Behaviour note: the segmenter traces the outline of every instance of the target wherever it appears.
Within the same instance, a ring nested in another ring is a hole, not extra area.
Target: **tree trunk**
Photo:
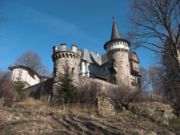
[[[177,60],[178,70],[180,73],[180,50],[177,50]]]

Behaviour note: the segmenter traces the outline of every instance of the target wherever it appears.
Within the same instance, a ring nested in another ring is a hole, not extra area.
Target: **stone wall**
[[[99,89],[102,93],[107,94],[108,94],[108,91],[113,89],[118,88],[118,85],[111,83],[110,83],[106,81],[94,78],[82,77],[80,77],[79,86],[88,85],[96,85],[97,89]]]

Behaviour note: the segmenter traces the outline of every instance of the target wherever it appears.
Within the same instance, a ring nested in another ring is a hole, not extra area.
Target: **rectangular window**
[[[18,74],[18,78],[21,78],[22,76],[22,70],[19,70]]]

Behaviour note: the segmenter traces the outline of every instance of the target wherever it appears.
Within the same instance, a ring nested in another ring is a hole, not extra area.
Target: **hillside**
[[[175,131],[172,127],[162,123],[153,119],[153,114],[151,118],[146,115],[142,115],[138,114],[134,111],[136,106],[138,109],[137,105],[131,105],[131,110],[133,111],[124,110],[118,113],[114,116],[103,117],[98,115],[94,107],[86,107],[78,105],[71,106],[58,108],[52,107],[46,105],[42,102],[33,100],[34,99],[29,99],[23,102],[14,103],[12,108],[4,107],[0,107],[0,135],[12,135],[16,134],[21,135],[42,135],[46,134],[61,135],[92,135],[90,134],[97,135],[156,135],[176,135]],[[141,113],[145,113],[147,112],[142,110],[144,106],[146,111],[146,105],[141,105]]]

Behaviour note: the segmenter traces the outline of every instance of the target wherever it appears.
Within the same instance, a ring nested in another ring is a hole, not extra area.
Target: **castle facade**
[[[140,64],[138,57],[136,53],[130,49],[131,44],[128,40],[121,38],[119,31],[114,19],[113,20],[112,31],[111,35],[111,39],[104,44],[104,48],[106,52],[104,55],[99,55],[99,54],[86,49],[80,50],[77,45],[72,45],[71,49],[68,49],[67,45],[65,43],[61,44],[59,48],[57,46],[53,46],[53,50],[52,59],[54,64],[54,68],[53,75],[55,82],[59,80],[58,79],[64,72],[64,68],[67,62],[67,64],[70,71],[73,74],[75,82],[78,83],[82,82],[84,80],[81,78],[93,78],[97,80],[99,80],[99,82],[104,81],[109,83],[110,84],[123,85],[129,87],[136,87],[140,85],[140,73],[139,62]]]

